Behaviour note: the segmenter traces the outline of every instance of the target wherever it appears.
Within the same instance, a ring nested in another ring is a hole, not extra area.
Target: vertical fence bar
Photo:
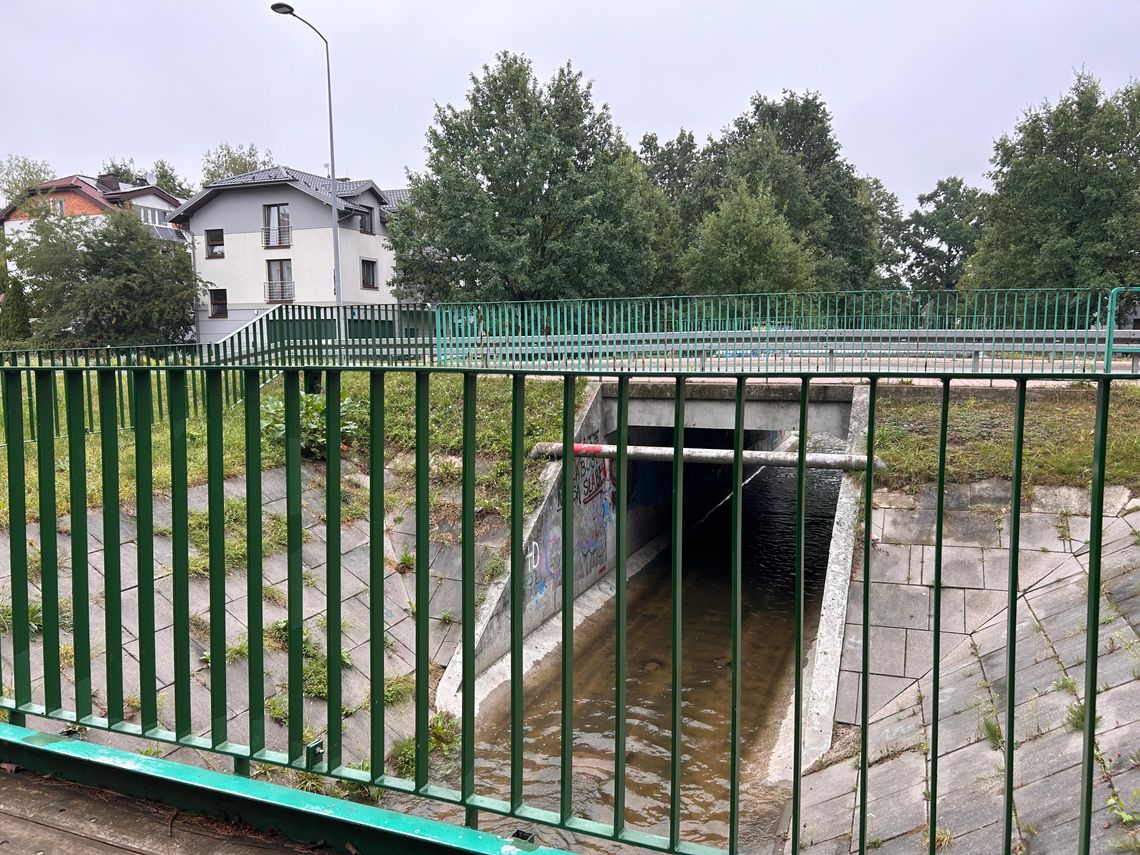
[[[522,802],[524,667],[523,659],[525,570],[523,542],[524,492],[525,467],[524,454],[525,422],[525,374],[516,373],[512,375],[511,488],[510,551],[511,669],[511,770],[510,803],[512,811],[517,810]]]
[[[674,851],[680,843],[683,710],[683,681],[682,658],[683,617],[682,612],[683,588],[683,510],[685,427],[685,379],[678,376],[675,385],[674,429],[671,512],[671,707],[670,760],[670,802],[669,847]]]
[[[475,554],[476,538],[475,523],[476,447],[477,374],[469,373],[464,375],[463,390],[462,440],[461,531],[462,628],[462,676],[461,767],[462,771],[461,798],[466,803],[474,793],[475,739],[475,690],[476,678],[475,663],[476,577]],[[475,828],[478,824],[478,811],[468,806],[465,818],[467,827]]]
[[[227,740],[226,643],[225,627],[226,585],[223,431],[222,420],[225,403],[223,386],[228,372],[219,367],[206,370],[205,382],[206,406],[209,600],[210,705],[211,729],[211,744],[215,749]]]
[[[84,390],[84,374],[77,370],[64,373],[64,394],[67,431],[72,570],[73,636],[76,721],[81,722],[91,714],[91,672],[88,576],[88,535]]]
[[[39,498],[41,587],[43,622],[43,665],[45,706],[48,711],[57,710],[61,707],[59,590],[58,569],[58,521],[56,504],[55,423],[56,413],[55,376],[52,370],[36,370],[35,376],[38,431],[37,454],[37,475]]]
[[[429,774],[428,739],[429,715],[429,657],[430,537],[429,477],[430,463],[429,432],[430,372],[418,370],[415,375],[415,508],[416,512],[415,533],[416,537],[415,560],[415,742],[415,786],[418,791],[427,785]]]
[[[1013,808],[1015,729],[1017,613],[1021,502],[1022,498],[1022,474],[1026,388],[1026,378],[1018,378],[1017,387],[1013,441],[1013,462],[1011,480],[1009,566],[1007,607],[1006,648],[1006,716],[1004,740],[1004,798],[1003,851],[1005,855],[1011,855],[1013,850],[1014,818]]]
[[[341,546],[341,458],[340,454],[341,432],[341,373],[330,369],[326,374],[325,390],[326,398],[326,578],[327,738],[326,769],[331,772],[341,767],[342,749],[342,713]]]
[[[303,763],[304,755],[303,732],[303,591],[301,479],[300,416],[300,371],[292,368],[285,371],[283,379],[284,395],[287,545],[287,577],[288,687],[287,691],[288,727],[288,757],[291,764]]]
[[[22,412],[22,372],[16,368],[3,371],[3,389],[7,451],[12,619],[13,669],[16,710],[31,702],[31,680],[28,576],[27,503],[23,417]],[[17,713],[16,723],[22,723],[22,713]]]
[[[247,553],[247,606],[249,741],[250,757],[265,749],[265,693],[263,603],[264,594],[263,579],[262,467],[259,369],[247,367],[244,371],[246,393],[244,402]]]
[[[729,853],[737,852],[739,832],[740,772],[741,634],[742,564],[743,469],[745,377],[738,377],[736,383],[732,484],[731,561],[731,646],[729,655],[731,659],[730,739],[729,804]],[[807,418],[801,417],[800,447],[806,446],[804,428]],[[805,455],[801,449],[800,460]],[[797,658],[797,674],[800,668]],[[797,721],[800,714],[797,705]],[[799,602],[802,607],[802,592]],[[799,751],[797,737],[797,756]],[[806,380],[804,391],[806,396]]]
[[[136,409],[135,422],[135,461],[136,483],[137,561],[140,695],[140,711],[142,732],[146,733],[158,726],[158,705],[156,680],[154,518],[153,458],[152,440],[153,418],[153,394],[151,371],[137,368],[130,377]]]
[[[806,494],[806,457],[808,441],[808,406],[810,386],[810,378],[804,377],[801,382],[799,425],[797,448],[796,513],[794,561],[795,584],[794,705],[792,803],[792,851],[797,852],[800,845],[800,831],[802,755],[803,655],[804,569],[804,529]]]
[[[103,369],[98,372],[97,383],[99,399],[101,442],[104,566],[105,649],[107,677],[107,719],[112,726],[123,721],[123,678],[121,602],[121,555],[118,422],[115,403],[117,393],[121,403],[121,387],[118,382],[118,372],[114,369]]]
[[[861,625],[860,728],[858,822],[858,834],[859,852],[865,852],[867,844],[867,807],[869,684],[871,560],[873,537],[872,513],[876,407],[878,377],[872,376],[869,380],[868,420],[866,434],[866,468],[864,474],[863,541],[863,588],[862,592]]]
[[[624,374],[618,378],[617,429],[617,454],[615,462],[616,493],[615,530],[616,555],[615,560],[615,725],[614,733],[615,747],[614,795],[614,835],[619,836],[624,832],[625,822],[627,716],[627,581],[626,576],[628,536],[627,511],[629,489],[628,460],[629,376]]]
[[[576,473],[574,452],[576,401],[576,382],[574,376],[566,375],[563,380],[562,433],[561,513],[562,639],[561,649],[562,657],[560,819],[564,823],[571,818],[573,807],[574,670],[574,605],[575,585],[574,562],[574,486]]]
[[[385,374],[381,371],[372,371],[369,376],[369,407],[370,419],[369,458],[369,506],[370,510],[369,531],[369,563],[370,677],[370,714],[369,759],[371,775],[374,781],[383,775],[385,758],[384,725],[385,642],[386,638],[384,614],[385,534],[384,528],[385,514],[384,490],[385,480],[385,417],[384,404]]]
[[[1081,855],[1090,855],[1092,831],[1093,793],[1096,777],[1096,715],[1101,583],[1101,563],[1104,523],[1103,519],[1105,476],[1111,379],[1103,376],[1098,382],[1091,493],[1086,634],[1084,713],[1079,843]]]
[[[950,391],[950,379],[945,377],[942,382],[938,460],[934,555],[933,610],[932,703],[930,743],[930,763],[928,836],[928,855],[934,855],[937,847],[938,751],[941,638],[942,567],[943,559],[943,519]],[[865,576],[864,585],[869,586],[870,580]]]
[[[191,718],[188,562],[189,539],[188,535],[187,458],[187,372],[183,369],[171,373],[168,384],[168,410],[170,417],[172,537],[172,574],[175,722],[176,737],[180,740],[189,736],[192,730]]]

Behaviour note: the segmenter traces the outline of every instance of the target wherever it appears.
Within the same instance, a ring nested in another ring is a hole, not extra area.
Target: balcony
[[[279,227],[263,227],[261,231],[262,248],[274,248],[287,247],[291,246],[291,226],[281,226]]]
[[[294,282],[291,279],[286,281],[266,281],[264,284],[264,293],[266,302],[293,302],[295,298]]]

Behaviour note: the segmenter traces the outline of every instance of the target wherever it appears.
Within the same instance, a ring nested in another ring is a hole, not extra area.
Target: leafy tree
[[[568,63],[544,86],[537,81],[528,58],[501,52],[493,67],[484,66],[482,76],[473,76],[465,107],[437,107],[434,125],[428,130],[427,171],[410,175],[411,199],[388,222],[398,270],[392,282],[398,295],[434,302],[448,300],[511,300],[628,295],[671,286],[673,261],[679,251],[675,213],[614,130],[608,108],[595,106],[590,85]]]
[[[1140,254],[1136,249],[1136,238],[1140,233],[1140,82],[1133,82],[1107,96],[1094,76],[1078,74],[1071,89],[1055,104],[1046,103],[1027,112],[1013,132],[996,141],[991,176],[995,187],[986,207],[986,228],[969,263],[963,285],[971,287],[1050,288],[1086,288],[1104,291],[1118,285],[1140,283]]]
[[[275,162],[272,153],[268,149],[262,154],[254,143],[245,145],[241,144],[233,145],[224,142],[214,148],[209,150],[204,154],[202,162],[202,185],[207,186],[217,181],[237,175],[274,166]]]
[[[112,211],[102,220],[72,217],[42,217],[30,222],[28,230],[12,241],[11,256],[28,288],[33,316],[38,318],[32,338],[41,345],[93,346],[131,344],[173,343],[187,340],[193,329],[195,303],[199,288],[188,254],[180,248],[151,238],[148,229],[128,211]]]
[[[100,170],[101,174],[110,174],[129,184],[142,185],[150,183],[150,174],[153,173],[155,185],[178,198],[185,199],[193,195],[194,191],[193,185],[178,175],[173,167],[163,159],[156,160],[149,171],[136,166],[132,157],[122,161],[110,160],[104,161]]]
[[[655,133],[645,133],[640,144],[640,159],[644,164],[648,175],[664,192],[669,201],[677,205],[684,196],[691,192],[694,174],[699,163],[700,148],[696,143],[693,133],[682,128],[675,139],[666,141],[664,145],[660,144]]]
[[[752,192],[745,181],[740,180],[734,189],[724,195],[715,211],[707,216],[700,227],[697,239],[684,257],[684,276],[689,290],[694,293],[717,294],[799,291],[812,290],[814,285],[812,253],[796,240],[786,220],[777,210],[772,196],[766,191]]]
[[[702,221],[743,178],[754,193],[764,190],[803,244],[813,249],[817,288],[853,290],[881,286],[882,242],[881,212],[876,206],[880,194],[843,159],[832,128],[831,115],[818,94],[785,92],[779,100],[756,94],[747,110],[693,156],[688,147],[692,137],[683,133],[675,142],[660,146],[652,134],[643,139],[642,153],[653,177],[677,205],[685,238],[692,242]]]
[[[905,265],[907,282],[913,291],[922,294],[932,294],[956,288],[965,270],[967,259],[972,255],[983,228],[985,195],[981,190],[968,186],[962,178],[955,176],[939,180],[934,190],[918,197],[919,206],[905,221],[904,241],[907,258]]]
[[[7,281],[4,291],[4,301],[0,311],[0,341],[8,343],[13,342],[26,342],[31,336],[30,323],[27,302],[22,283],[18,276],[4,275]]]
[[[904,232],[906,225],[897,196],[886,189],[878,178],[864,177],[863,182],[866,195],[865,205],[875,212],[875,231],[877,242],[877,264],[875,280],[871,286],[886,290],[901,290],[905,287],[904,275],[907,256]]]
[[[37,161],[18,155],[8,155],[0,164],[0,196],[9,204],[16,204],[24,199],[27,188],[52,179],[54,174],[49,164],[44,161]]]

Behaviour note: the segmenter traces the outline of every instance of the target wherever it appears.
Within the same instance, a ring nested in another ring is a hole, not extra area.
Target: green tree
[[[829,111],[818,94],[786,92],[778,100],[755,94],[747,110],[693,156],[688,147],[692,137],[684,134],[662,147],[653,134],[643,139],[642,157],[650,167],[650,174],[676,203],[686,241],[694,240],[700,223],[743,178],[753,192],[766,191],[801,243],[813,249],[816,287],[828,290],[854,290],[882,286],[881,265],[891,262],[882,258],[883,212],[877,205],[882,196],[842,158]]]
[[[473,75],[465,107],[439,106],[428,136],[426,171],[410,175],[411,199],[390,218],[389,225],[397,272],[392,281],[398,295],[434,302],[448,300],[515,300],[630,295],[673,286],[670,257],[677,256],[676,220],[662,194],[617,135],[607,107],[595,107],[590,86],[568,63],[544,86],[537,81],[528,58],[503,52],[479,77]]]
[[[148,229],[128,211],[112,211],[101,222],[78,217],[42,217],[30,222],[27,232],[12,240],[11,255],[27,287],[33,316],[37,318],[33,338],[39,344],[53,346],[90,346],[136,344],[175,343],[187,340],[194,327],[194,308],[200,286],[184,248],[151,238]]]
[[[4,301],[0,311],[0,341],[8,343],[15,342],[25,342],[31,337],[31,333],[27,302],[22,282],[19,277],[5,273],[6,284],[4,290]]]
[[[0,197],[8,204],[17,204],[24,200],[27,188],[52,179],[54,174],[49,164],[44,161],[37,161],[18,155],[8,155],[0,164]]]
[[[875,232],[877,243],[877,264],[875,280],[871,286],[886,290],[902,290],[905,286],[905,266],[907,258],[905,236],[906,222],[903,218],[899,201],[896,195],[885,188],[880,179],[865,177],[863,181],[866,197],[864,204],[875,212]]]
[[[193,195],[194,191],[193,185],[181,177],[169,163],[162,159],[156,160],[149,171],[136,165],[133,158],[119,161],[112,159],[103,162],[99,173],[114,175],[126,183],[137,185],[144,185],[150,183],[150,174],[154,175],[154,184],[177,198],[186,199]]]
[[[254,143],[233,145],[224,142],[205,153],[202,160],[202,185],[207,186],[217,181],[244,173],[272,167],[275,163],[272,153],[267,149],[263,154]]]
[[[995,188],[986,206],[986,226],[962,283],[966,287],[1057,288],[1084,288],[1105,291],[1119,285],[1140,283],[1140,255],[1135,248],[1140,229],[1140,82],[1132,82],[1108,96],[1094,77],[1081,73],[1069,91],[1055,104],[1046,103],[1029,110],[1011,133],[996,141],[991,176]]]
[[[985,195],[981,190],[968,186],[962,178],[955,176],[939,180],[933,191],[918,196],[918,208],[905,220],[903,240],[906,252],[905,275],[911,290],[920,294],[932,294],[956,288],[965,271],[967,259],[972,255],[983,228]]]
[[[807,291],[814,288],[813,259],[811,252],[798,242],[786,220],[778,211],[771,195],[767,191],[753,192],[741,179],[734,188],[723,196],[716,210],[707,216],[699,228],[697,239],[684,258],[684,277],[690,292],[708,294]]]

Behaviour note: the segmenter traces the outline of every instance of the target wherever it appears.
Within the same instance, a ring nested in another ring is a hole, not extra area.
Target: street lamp
[[[279,14],[294,17],[310,28],[324,42],[326,57],[326,72],[328,97],[330,166],[330,188],[332,219],[332,230],[334,265],[334,296],[337,307],[343,304],[340,254],[337,179],[335,160],[331,79],[331,64],[328,41],[319,30],[308,21],[297,14],[293,6],[284,2],[276,2],[271,5],[271,10]]]

